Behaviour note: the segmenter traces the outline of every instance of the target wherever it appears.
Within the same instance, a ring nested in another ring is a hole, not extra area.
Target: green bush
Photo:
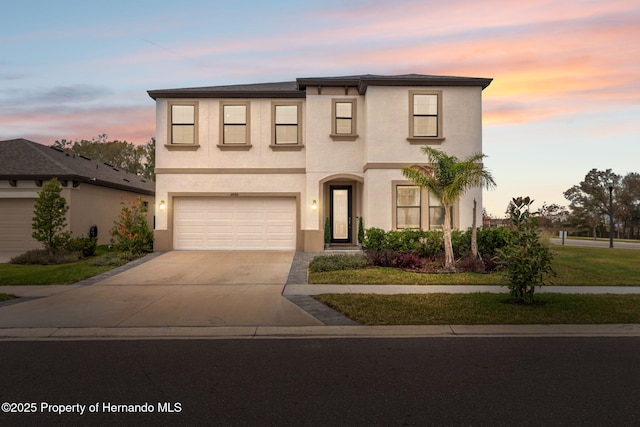
[[[509,216],[513,231],[508,240],[508,244],[499,250],[499,263],[503,268],[503,276],[509,287],[512,297],[521,299],[525,302],[533,302],[534,298],[535,287],[545,285],[549,276],[555,275],[552,265],[553,256],[549,248],[542,243],[537,228],[537,218],[530,211],[530,207],[533,202],[529,197],[513,198],[509,206]]]
[[[477,238],[478,250],[481,255],[488,255],[493,256],[497,253],[498,249],[505,247],[508,243],[513,233],[509,229],[502,227],[492,228],[479,228],[477,232]]]
[[[316,257],[309,263],[309,272],[320,272],[341,270],[354,269],[359,269],[367,267],[368,263],[367,258],[363,255],[329,255],[325,256],[320,256]]]
[[[147,222],[147,207],[143,202],[142,197],[125,202],[121,201],[122,207],[119,217],[111,231],[112,242],[116,250],[122,252],[131,252],[135,254],[140,254],[153,251],[153,234]]]
[[[11,258],[10,263],[14,264],[29,265],[51,265],[66,264],[76,262],[82,258],[80,252],[70,252],[59,250],[52,254],[49,250],[43,249],[34,249],[12,258]]]
[[[96,250],[97,246],[97,237],[86,237],[82,237],[70,239],[65,246],[66,250],[70,252],[77,252],[81,253],[85,257],[89,257],[95,255]]]
[[[117,267],[125,264],[139,257],[137,255],[130,252],[110,252],[96,257],[90,261],[89,260],[89,265],[94,266],[106,266]]]
[[[379,228],[373,227],[365,230],[365,239],[364,237],[363,247],[368,250],[381,250],[386,248],[386,232]]]

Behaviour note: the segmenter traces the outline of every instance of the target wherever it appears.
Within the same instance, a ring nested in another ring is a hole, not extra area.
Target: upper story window
[[[301,128],[302,116],[302,105],[299,103],[272,103],[273,128],[271,149],[295,150],[302,149],[302,132]]]
[[[249,112],[249,103],[225,103],[221,105],[221,135],[220,139],[221,143],[217,145],[221,149],[250,149]]]
[[[198,107],[197,103],[173,103],[169,105],[169,130],[168,128],[169,139],[167,147],[189,149],[196,149],[198,145],[197,118],[198,114]]]
[[[356,106],[357,104],[355,99],[332,99],[332,130],[331,137],[335,140],[355,140],[358,136],[356,132]]]
[[[408,141],[416,143],[423,143],[426,141],[440,142],[444,140],[442,129],[442,91],[410,91],[409,108],[410,113],[409,122],[409,134]]]

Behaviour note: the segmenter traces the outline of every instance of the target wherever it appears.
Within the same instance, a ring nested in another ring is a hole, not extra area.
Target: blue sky
[[[640,170],[640,3],[626,0],[595,1],[587,0],[464,0],[380,1],[376,0],[326,1],[108,1],[20,1],[4,5],[0,30],[0,140],[23,137],[48,145],[59,139],[90,139],[106,132],[110,138],[145,144],[154,134],[154,103],[145,92],[152,89],[284,81],[291,81],[298,77],[413,73],[494,78],[493,82],[484,92],[484,153],[488,155],[486,164],[495,177],[499,187],[484,194],[484,206],[497,217],[503,213],[511,197],[528,194],[538,202],[568,204],[561,193],[583,179],[589,169],[612,169],[620,175]]]

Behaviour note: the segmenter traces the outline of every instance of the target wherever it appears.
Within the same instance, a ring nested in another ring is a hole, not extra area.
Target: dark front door
[[[352,243],[352,186],[330,186],[330,210],[331,232],[331,243]]]

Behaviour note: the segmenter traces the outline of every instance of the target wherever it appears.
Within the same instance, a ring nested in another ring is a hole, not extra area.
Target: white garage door
[[[265,197],[183,197],[174,199],[174,249],[185,250],[295,250],[296,230],[296,206],[294,198]]]
[[[33,230],[32,225],[34,213],[34,199],[4,199],[0,198],[0,251],[20,253],[24,252],[30,249],[38,248],[42,245],[32,237]]]

